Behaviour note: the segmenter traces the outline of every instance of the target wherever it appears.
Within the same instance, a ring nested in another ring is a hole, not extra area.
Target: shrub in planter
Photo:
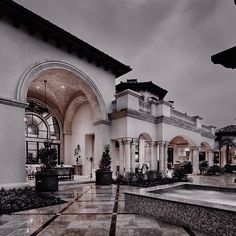
[[[199,167],[200,173],[204,173],[206,170],[208,166],[208,161],[204,160],[199,163]]]
[[[58,191],[58,179],[57,170],[53,168],[56,166],[57,162],[57,154],[55,149],[51,148],[51,144],[49,141],[44,143],[44,148],[40,149],[38,154],[38,158],[40,158],[43,165],[41,171],[38,171],[35,176],[35,182],[36,190],[42,192],[53,192]]]
[[[162,173],[160,171],[156,170],[152,170],[148,171],[145,173],[147,177],[147,180],[151,182],[157,182],[163,179],[164,177]]]
[[[227,173],[232,173],[234,170],[235,169],[234,166],[230,165],[231,164],[226,164],[224,167],[224,172]]]
[[[192,172],[192,163],[189,161],[184,161],[184,162],[180,164],[180,167],[184,169],[186,174],[191,174]]]
[[[121,185],[122,185],[125,184],[123,185],[127,184],[127,183],[126,179],[123,175],[119,174],[116,179],[116,184]]]
[[[132,172],[127,172],[125,175],[125,182],[126,182],[130,185],[132,185],[132,183],[137,181],[136,174]]]
[[[217,165],[215,165],[208,167],[206,170],[206,175],[220,175],[224,173],[224,169]]]
[[[172,175],[172,178],[180,181],[185,181],[187,180],[187,176],[186,171],[183,167],[177,167],[179,168],[175,168]]]
[[[110,171],[111,165],[110,147],[110,145],[105,145],[101,160],[99,165],[99,169],[96,172],[96,184],[101,185],[108,185],[112,184],[112,171]]]

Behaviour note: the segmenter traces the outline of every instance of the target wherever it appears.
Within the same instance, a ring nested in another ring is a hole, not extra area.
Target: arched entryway
[[[197,145],[188,137],[186,136],[179,135],[170,140],[168,150],[168,165],[172,167],[176,164],[186,161],[190,161],[192,162],[191,152],[191,148]]]
[[[59,155],[58,160],[62,161],[66,164],[79,164],[83,165],[83,174],[87,175],[91,175],[91,169],[98,168],[95,164],[100,162],[96,158],[100,158],[101,155],[103,139],[109,140],[109,137],[104,137],[101,128],[101,124],[108,122],[105,104],[101,94],[91,79],[77,68],[64,62],[58,62],[52,61],[50,62],[45,62],[35,66],[21,78],[18,88],[17,95],[17,99],[23,102],[32,102],[39,104],[46,109],[54,121],[56,121],[60,138],[52,141],[57,146]],[[32,116],[42,120],[41,124],[44,124],[49,134],[43,138],[50,139],[50,128],[46,118],[35,112],[31,111],[27,107],[26,114],[26,118]],[[79,158],[74,153],[75,149],[79,144],[80,148]],[[34,138],[26,136],[26,146],[30,144],[28,140]],[[28,125],[29,129],[35,127],[32,122],[32,126]],[[90,162],[92,156],[94,163]],[[36,145],[40,146],[38,140]],[[33,159],[37,160],[37,156]]]
[[[152,141],[151,136],[147,133],[144,133],[140,134],[137,140],[138,142],[138,161],[137,161],[139,168],[143,168],[141,167],[145,166],[149,168],[150,168],[151,164],[150,155],[150,150],[149,146],[151,145]]]

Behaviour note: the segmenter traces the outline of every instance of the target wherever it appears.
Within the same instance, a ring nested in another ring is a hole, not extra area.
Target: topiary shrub
[[[100,159],[99,170],[97,171],[110,171],[111,165],[110,147],[110,145],[105,145],[101,160]]]

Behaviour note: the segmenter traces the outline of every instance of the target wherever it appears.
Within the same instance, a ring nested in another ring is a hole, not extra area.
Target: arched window
[[[26,140],[25,144],[26,162],[28,164],[36,164],[40,163],[38,156],[38,151],[44,147],[44,142],[49,140],[53,141],[52,142],[51,148],[55,148],[58,156],[58,163],[60,163],[60,130],[58,122],[56,118],[47,108],[42,105],[38,103],[33,102],[29,102],[29,106],[26,108],[25,121],[25,136]]]

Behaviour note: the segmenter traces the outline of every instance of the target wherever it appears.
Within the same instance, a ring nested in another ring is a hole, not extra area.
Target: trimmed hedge
[[[58,197],[56,197],[51,194],[47,193],[43,193],[35,191],[33,188],[25,187],[27,188],[20,189],[16,189],[14,188],[9,190],[5,190],[3,187],[0,191],[0,215],[3,214],[7,214],[19,211],[27,210],[37,208],[53,205],[64,203],[67,201],[62,200]]]
[[[113,181],[115,183],[113,184],[126,185],[141,187],[150,187],[158,185],[170,184],[172,183],[179,182],[179,179],[170,178],[164,175],[161,172],[157,171],[151,170],[149,171],[144,172],[146,173],[139,172],[135,173],[131,172],[126,173],[125,176],[121,175],[118,175],[117,179]]]

